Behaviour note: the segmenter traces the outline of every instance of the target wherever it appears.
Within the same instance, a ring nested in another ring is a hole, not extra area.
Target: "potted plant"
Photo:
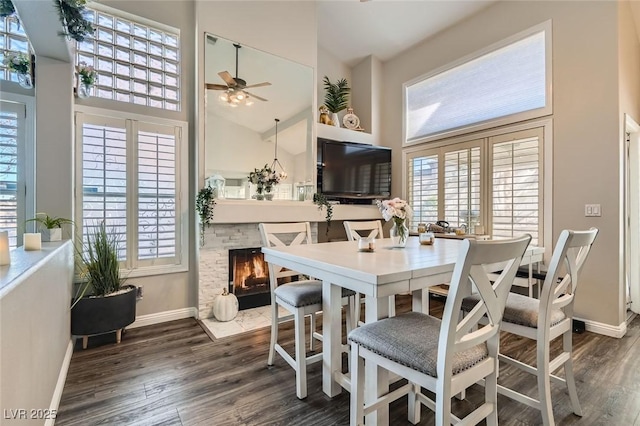
[[[62,238],[62,225],[67,224],[73,224],[74,222],[70,219],[52,216],[50,216],[46,213],[36,213],[36,217],[28,220],[25,222],[35,222],[40,225],[40,231],[43,242],[60,241]]]
[[[272,200],[274,195],[271,193],[275,185],[276,185],[286,178],[286,173],[282,172],[277,172],[269,166],[266,163],[262,169],[255,168],[248,176],[248,181],[253,184],[257,185],[256,190],[256,199],[259,200],[265,200],[263,199]]]
[[[81,98],[86,98],[91,96],[91,90],[96,82],[97,78],[97,73],[93,66],[88,65],[84,62],[80,62],[76,67],[76,71],[78,75],[77,89],[77,96]]]
[[[88,230],[87,241],[76,250],[76,255],[79,275],[83,281],[80,285],[71,307],[71,331],[73,335],[83,336],[83,348],[87,347],[88,336],[116,331],[116,342],[120,342],[123,329],[135,321],[136,313],[136,287],[132,285],[124,285],[126,279],[121,276],[118,258],[118,247],[119,241],[118,234],[112,231],[108,231],[104,221]]]
[[[8,52],[3,60],[3,64],[9,69],[15,72],[18,78],[18,83],[23,87],[29,89],[33,87],[33,84],[31,76],[31,60],[27,54],[20,52],[16,53],[12,52]]]
[[[324,87],[326,91],[324,104],[332,114],[331,120],[336,127],[340,127],[338,116],[338,113],[343,110],[348,106],[348,98],[350,90],[346,79],[339,79],[336,83],[332,83],[326,75],[324,78]]]

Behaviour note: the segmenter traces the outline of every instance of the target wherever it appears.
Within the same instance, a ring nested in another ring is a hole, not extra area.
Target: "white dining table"
[[[424,290],[433,285],[449,282],[463,241],[453,239],[437,239],[433,245],[420,245],[417,237],[409,237],[405,248],[391,248],[391,239],[376,239],[374,252],[358,252],[358,241],[333,242],[287,247],[262,247],[265,260],[321,280],[323,284],[323,390],[330,398],[338,395],[343,388],[350,390],[350,379],[341,370],[342,335],[341,287],[365,294],[365,323],[388,317],[388,296],[405,293],[413,293],[412,310],[422,312],[428,312],[428,293]],[[371,365],[365,365],[366,382],[365,401],[371,401],[388,391],[389,380],[387,371]],[[523,265],[542,261],[545,248],[529,246],[522,261]],[[384,407],[367,417],[367,425],[388,425],[388,408]]]

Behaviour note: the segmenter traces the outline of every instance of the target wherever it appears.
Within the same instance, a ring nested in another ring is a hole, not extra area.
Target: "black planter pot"
[[[136,313],[136,287],[132,285],[123,286],[124,289],[130,289],[127,292],[115,295],[102,297],[84,297],[77,302],[71,311],[71,334],[79,336],[84,336],[83,348],[86,348],[87,336],[100,334],[117,331],[117,341],[119,344],[122,329],[135,321]]]

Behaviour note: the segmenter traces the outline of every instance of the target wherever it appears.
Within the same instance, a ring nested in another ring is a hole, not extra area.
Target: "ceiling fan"
[[[231,106],[236,106],[241,104],[248,105],[253,104],[252,97],[261,101],[267,101],[267,99],[261,97],[246,91],[247,88],[255,88],[259,87],[270,86],[271,82],[265,82],[249,85],[248,86],[245,80],[238,77],[238,54],[241,47],[239,44],[234,44],[236,51],[236,75],[235,79],[228,71],[219,72],[218,74],[227,85],[208,83],[206,83],[206,88],[210,90],[222,90],[226,91],[219,97],[222,101],[226,102]]]

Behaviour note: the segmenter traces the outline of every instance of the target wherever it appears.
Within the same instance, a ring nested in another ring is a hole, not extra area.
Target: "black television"
[[[329,199],[347,202],[355,202],[362,200],[369,203],[373,199],[390,197],[391,187],[391,148],[341,141],[318,138],[318,192],[322,193]]]

